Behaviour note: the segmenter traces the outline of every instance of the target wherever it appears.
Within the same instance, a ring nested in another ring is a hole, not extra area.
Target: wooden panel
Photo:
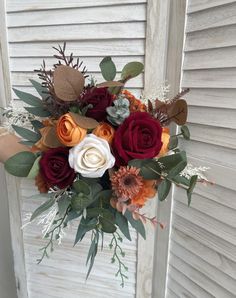
[[[217,297],[233,298],[235,291],[235,284],[234,280],[227,277],[219,271],[215,269],[210,265],[200,259],[200,258],[196,257],[188,251],[182,247],[178,246],[179,245],[174,243],[171,247],[171,255],[170,257],[172,261],[173,267],[177,268],[186,274],[189,278],[211,294]],[[223,286],[221,285],[225,285],[225,289]]]
[[[42,64],[43,60],[44,59],[40,57],[36,58],[32,58],[28,57],[29,58],[11,58],[10,63],[10,68],[11,72],[31,72],[36,69],[39,69]],[[83,61],[83,65],[87,67],[88,72],[101,72],[101,70],[99,66],[99,64],[104,57],[100,56],[96,57],[87,57],[79,56],[81,62],[82,61]],[[114,62],[116,65],[117,72],[121,72],[121,71],[125,64],[131,61],[131,60],[140,62],[144,63],[144,57],[142,56],[135,56],[131,58],[130,56],[121,57],[117,56],[119,57],[114,57],[112,58]],[[57,61],[56,58],[46,58],[44,60],[48,69],[52,68],[56,61]]]
[[[202,89],[196,88],[191,88],[191,90],[185,97],[189,105],[205,107],[222,108],[236,109],[236,90],[234,89],[218,89],[220,88],[212,89],[206,88]]]
[[[218,6],[224,5],[226,4],[235,2],[235,0],[189,0],[188,8],[187,11],[188,13],[192,13],[203,10]]]
[[[175,293],[177,297],[184,298],[196,298],[196,296],[195,296],[187,290],[185,289],[184,289],[183,285],[181,285],[178,283],[173,279],[169,276],[168,279],[168,290],[170,289],[172,293]],[[167,298],[171,297],[171,296],[167,291]]]
[[[71,41],[67,41],[67,51],[83,57],[88,56],[96,57],[97,56],[104,56],[108,55],[113,56],[129,56],[144,55],[144,40],[142,39],[125,40],[121,39],[116,40],[112,39],[113,40],[96,40],[88,41],[90,40],[75,42]],[[50,42],[39,42],[27,43],[27,46],[23,43],[9,43],[9,51],[10,57],[23,57],[27,58],[32,57],[38,58],[39,57],[51,57],[54,53],[53,46],[57,46],[59,42],[48,41]]]
[[[199,297],[204,298],[215,298],[214,296],[210,294],[195,283],[191,280],[182,272],[176,268],[170,265],[169,269],[169,273],[170,277],[178,283],[183,289],[184,292],[185,290],[189,291],[197,298]],[[182,296],[187,298],[189,297],[187,296]]]
[[[221,48],[217,49],[203,50],[188,52],[185,53],[183,69],[185,70],[198,69],[224,68],[229,68],[236,67],[236,47],[229,47],[227,48]]]
[[[189,128],[191,132],[191,139],[197,141],[206,142],[210,144],[214,144],[220,146],[228,147],[229,148],[236,149],[236,130],[223,128],[218,128],[217,130],[212,126],[210,126],[195,124],[188,123]]]
[[[67,2],[63,0],[56,0],[52,1],[44,0],[38,1],[40,0],[29,0],[31,1],[23,0],[10,0],[8,1],[7,2],[7,11],[10,12],[27,11],[42,10],[59,9],[72,8],[83,7],[110,6],[114,6],[122,4],[139,3],[146,3],[146,0],[82,0],[78,1],[76,0],[72,0]]]
[[[210,248],[229,259],[235,262],[236,262],[235,247],[236,246],[229,243],[228,243],[220,237],[214,235],[208,231],[207,232],[207,227],[204,229],[175,214],[174,216],[173,214],[173,223],[174,221],[173,232],[175,228],[176,229],[198,241],[200,243]]]
[[[216,268],[224,273],[234,279],[236,279],[236,263],[229,259],[223,256],[217,252],[203,244],[199,242],[190,236],[187,235],[176,229],[174,229],[172,236],[173,242],[177,243],[192,253],[200,258],[205,261],[212,266]]]
[[[197,88],[234,88],[235,86],[236,68],[225,69],[221,69],[199,70],[192,70],[186,71],[183,73],[183,77],[182,86],[192,88],[190,87]]]
[[[185,46],[185,50],[188,51],[204,49],[211,49],[223,47],[235,46],[236,44],[235,36],[236,34],[236,25],[230,25],[232,26],[213,28],[215,29],[210,29],[202,31],[199,31],[187,34],[187,37]]]
[[[188,15],[188,20],[186,28],[186,33],[190,32],[208,29],[210,28],[221,27],[234,24],[236,23],[236,4],[234,1],[233,3],[226,5],[217,7],[213,7],[209,9],[203,11]]]
[[[126,22],[141,21],[145,21],[146,18],[145,13],[146,4],[135,4],[133,5],[125,5],[115,8],[111,6],[104,7],[104,6],[97,7],[77,8],[54,10],[32,11],[26,12],[12,13],[8,13],[7,22],[8,20],[8,28],[25,26],[26,27],[38,26],[57,25],[63,25],[99,23]],[[132,11],[132,14],[129,12]]]

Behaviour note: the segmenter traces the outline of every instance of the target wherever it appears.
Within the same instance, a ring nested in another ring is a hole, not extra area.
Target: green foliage
[[[113,81],[116,75],[116,67],[114,63],[111,58],[112,57],[105,57],[100,63],[99,65],[103,76],[105,80],[109,81]]]
[[[87,196],[89,195],[91,191],[90,192],[90,188],[89,185],[85,182],[81,180],[78,180],[74,182],[73,185],[73,189],[74,189],[76,193],[82,193],[86,195]]]
[[[33,165],[27,177],[27,178],[32,179],[33,179],[38,175],[39,171],[39,162],[41,158],[41,156],[40,156],[35,159],[37,160],[35,160]]]
[[[30,113],[36,116],[43,117],[48,117],[52,114],[51,113],[42,107],[25,107],[26,110]]]
[[[86,277],[87,280],[89,276],[93,266],[97,253],[99,241],[99,232],[96,230],[92,232],[92,239],[90,247],[87,258],[86,263],[87,266],[88,262],[90,262],[89,268]]]
[[[19,98],[21,100],[27,104],[35,107],[40,107],[42,106],[42,102],[41,99],[29,93],[24,92],[16,89],[14,87],[13,89],[15,93]]]
[[[36,159],[36,155],[31,152],[26,151],[18,153],[7,160],[4,165],[7,172],[15,176],[20,177],[27,177]]]
[[[183,136],[186,140],[190,140],[190,132],[187,126],[185,125],[181,127],[181,132]]]
[[[143,69],[144,69],[144,65],[142,63],[138,62],[129,62],[131,63],[127,63],[122,70],[121,76],[122,80],[127,80],[135,77],[142,73]]]
[[[93,202],[94,198],[90,196],[88,196],[83,193],[79,193],[79,194],[74,195],[71,200],[71,205],[72,209],[76,211],[80,211],[87,207]]]
[[[57,201],[58,207],[59,217],[63,216],[70,205],[71,203],[67,196],[63,196]]]
[[[37,217],[46,211],[54,205],[56,201],[55,200],[54,198],[51,198],[45,202],[39,207],[34,211],[30,219],[30,221],[32,221]]]
[[[115,222],[115,218],[111,211],[107,210],[109,209],[99,208],[90,208],[92,209],[87,209],[87,218],[97,218],[102,231],[108,233],[114,233],[116,230]]]
[[[41,97],[44,99],[47,97],[48,97],[48,92],[47,88],[42,86],[41,83],[38,82],[32,79],[30,79],[30,81],[33,86]]]
[[[15,130],[18,135],[19,135],[24,139],[32,142],[35,143],[41,138],[41,135],[38,133],[36,133],[30,130],[16,125],[12,125],[13,129]]]
[[[126,211],[124,215],[127,219],[133,228],[145,239],[146,239],[146,233],[145,228],[141,220],[135,220],[132,215],[132,213],[127,210]]]
[[[171,184],[172,185],[170,181],[165,179],[165,180],[162,181],[160,185],[158,185],[158,199],[161,201],[165,200],[169,193],[171,188]]]
[[[82,240],[85,234],[89,231],[93,230],[97,226],[98,222],[96,218],[91,218],[93,219],[87,218],[86,219],[82,217],[82,218],[78,227],[74,243],[74,246],[80,241]]]
[[[198,177],[199,176],[195,175],[191,177],[190,181],[190,185],[187,191],[188,202],[188,206],[190,206],[191,202],[191,199],[194,188],[196,185],[198,178]]]
[[[32,120],[31,123],[34,129],[37,133],[41,133],[38,131],[45,126],[38,120]]]
[[[148,180],[159,179],[160,177],[161,170],[160,166],[156,160],[152,159],[145,159],[143,160],[135,159],[128,162],[129,166],[133,166],[140,169],[140,174],[144,179]]]
[[[181,151],[181,152],[165,156],[158,159],[158,161],[162,163],[165,166],[164,171],[168,171],[167,172],[171,170],[181,162],[183,161],[187,162],[186,153],[185,151]]]
[[[187,164],[187,161],[183,160],[181,161],[174,167],[170,170],[169,169],[168,176],[166,177],[170,178],[173,178],[179,174],[179,173],[183,171]]]
[[[171,150],[172,150],[178,146],[178,138],[175,134],[175,136],[171,136],[170,139],[168,146],[168,149]]]
[[[131,241],[131,237],[130,235],[128,221],[126,217],[121,213],[117,211],[116,210],[115,217],[115,221],[118,226],[120,230],[124,235],[127,239]]]

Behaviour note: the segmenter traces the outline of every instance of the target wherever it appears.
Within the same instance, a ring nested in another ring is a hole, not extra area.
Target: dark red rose
[[[136,159],[146,159],[156,157],[160,150],[162,146],[161,137],[162,133],[162,129],[158,120],[154,119],[151,115],[145,112],[134,112],[127,118],[125,120],[117,130],[115,134],[114,140],[112,145],[114,154],[116,158],[116,162],[117,166],[123,165],[127,164],[129,160]]]
[[[113,98],[111,94],[109,92],[107,88],[99,88],[93,87],[95,88],[87,89],[85,94],[84,94],[82,99],[84,103],[89,104],[91,104],[93,107],[88,110],[86,114],[86,116],[93,118],[100,122],[106,120],[107,113],[106,112],[106,108],[112,105]]]
[[[75,173],[73,169],[69,166],[68,157],[69,153],[69,149],[64,147],[59,147],[57,148],[53,148],[48,150],[43,153],[42,157],[39,162],[40,166],[40,172],[49,187],[56,186],[62,189],[72,184],[76,174]]]

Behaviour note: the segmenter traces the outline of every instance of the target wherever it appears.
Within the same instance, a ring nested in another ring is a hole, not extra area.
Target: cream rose
[[[89,134],[77,145],[71,149],[70,148],[69,155],[69,164],[75,171],[79,173],[84,177],[91,178],[95,178],[102,177],[106,170],[113,167],[115,163],[115,158],[111,153],[109,145],[107,141],[101,138],[96,136],[93,134]]]

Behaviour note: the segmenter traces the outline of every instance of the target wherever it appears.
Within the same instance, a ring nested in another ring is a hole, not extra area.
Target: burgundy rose
[[[86,116],[93,118],[100,122],[106,120],[107,113],[106,112],[106,108],[112,105],[113,98],[112,97],[107,88],[99,88],[93,87],[95,88],[88,89],[85,94],[84,94],[82,99],[84,103],[89,104],[91,104],[93,107],[88,110],[86,114]]]
[[[64,147],[60,147],[56,148],[53,148],[48,150],[43,153],[42,157],[39,162],[40,166],[40,172],[49,187],[56,186],[62,189],[72,184],[76,174],[75,173],[73,169],[69,166],[68,157],[69,153],[69,149]]]
[[[136,159],[146,159],[156,157],[160,150],[162,146],[161,137],[162,133],[162,129],[158,120],[154,119],[151,115],[145,112],[134,112],[128,117],[116,131],[112,147],[113,147],[113,152],[116,159],[116,163],[118,166],[127,164],[129,160]]]

